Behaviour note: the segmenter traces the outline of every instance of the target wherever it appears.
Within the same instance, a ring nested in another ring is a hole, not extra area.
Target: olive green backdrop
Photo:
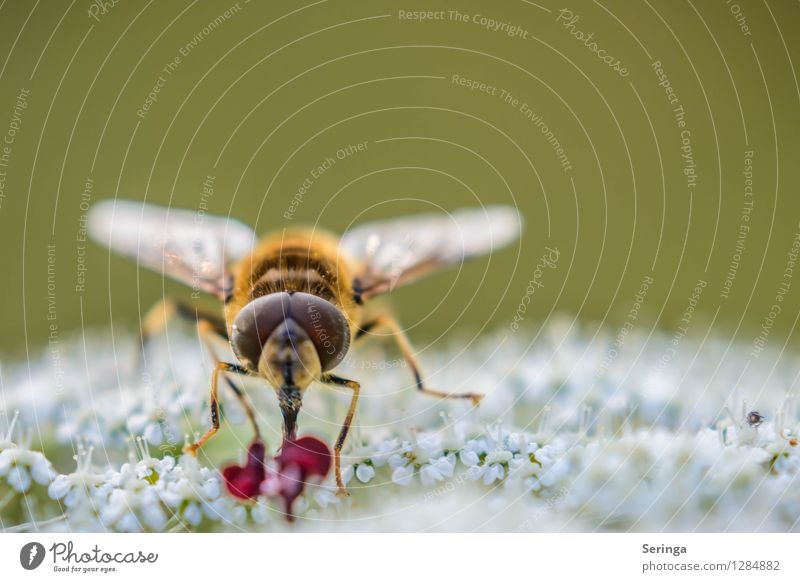
[[[338,230],[372,218],[490,203],[517,204],[527,221],[521,245],[455,271],[394,292],[392,302],[415,338],[452,338],[487,327],[512,329],[514,318],[528,334],[556,311],[620,328],[627,321],[675,332],[690,312],[688,334],[718,334],[750,341],[767,328],[766,343],[780,347],[790,336],[798,315],[800,284],[790,254],[800,226],[799,164],[800,92],[792,63],[800,63],[800,3],[785,1],[663,1],[345,2],[143,2],[128,0],[107,3],[5,0],[0,10],[0,134],[6,140],[0,179],[3,353],[11,359],[41,348],[47,340],[68,341],[71,330],[115,325],[134,329],[142,311],[165,294],[189,298],[190,292],[82,240],[82,219],[90,202],[116,196],[233,215],[265,231],[306,222]],[[558,262],[536,269],[545,247],[558,248]],[[422,22],[411,13],[421,10],[436,11]],[[361,151],[338,151],[366,141]],[[652,276],[646,295],[636,295]]]

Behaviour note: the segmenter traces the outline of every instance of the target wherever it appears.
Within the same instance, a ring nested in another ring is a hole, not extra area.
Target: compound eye
[[[350,341],[350,330],[348,321],[340,309],[324,299],[310,294],[297,292],[291,295],[291,318],[302,327],[314,344],[318,354],[322,371],[327,371],[336,367],[345,356],[348,350]]]
[[[239,311],[232,325],[231,342],[234,352],[242,363],[251,370],[256,370],[265,343],[276,328],[289,316],[291,296],[287,293],[283,292],[262,296],[252,301]]]

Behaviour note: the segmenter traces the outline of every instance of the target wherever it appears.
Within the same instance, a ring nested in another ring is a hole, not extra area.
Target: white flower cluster
[[[98,470],[92,463],[93,448],[79,447],[76,471],[59,475],[49,484],[48,493],[50,498],[61,502],[65,509],[65,520],[61,527],[80,530],[133,532],[178,529],[198,529],[205,519],[212,522],[227,521],[233,524],[244,521],[246,511],[232,500],[222,495],[220,480],[215,470],[200,466],[194,457],[184,454],[177,460],[168,454],[159,460],[151,456],[144,440],[139,440],[129,462],[122,464],[118,470],[112,469]]]
[[[605,530],[794,531],[800,529],[800,452],[796,438],[797,430],[770,423],[751,425],[751,413],[734,422],[720,422],[718,428],[706,428],[694,433],[626,426],[610,437],[589,436],[584,432],[564,433],[546,442],[538,435],[505,431],[501,425],[489,426],[480,436],[464,437],[455,430],[413,435],[412,440],[385,439],[370,447],[362,443],[355,451],[358,457],[345,473],[357,495],[395,500],[398,487],[414,489],[423,506],[409,501],[402,511],[405,520],[416,520],[420,530],[450,522],[451,504],[469,506],[469,500],[478,496],[484,504],[491,503],[504,509],[497,520],[485,511],[473,509],[468,520],[462,516],[457,523],[491,530],[518,531],[562,529]],[[371,511],[366,511],[374,527],[396,529]],[[386,516],[396,511],[396,503],[390,501]]]
[[[19,414],[15,414],[11,421],[4,437],[0,439],[0,516],[6,507],[15,502],[17,497],[25,496],[35,486],[48,486],[55,476],[52,464],[41,452],[33,451],[25,444],[19,445],[12,441],[15,425]]]
[[[428,528],[434,518],[447,524],[459,499],[466,507],[481,499],[459,523],[490,530],[517,531],[563,529],[620,531],[666,529],[714,531],[729,530],[797,530],[800,519],[800,450],[787,428],[776,429],[771,423],[752,428],[745,423],[736,430],[727,424],[693,434],[678,434],[665,430],[625,429],[613,438],[592,438],[577,432],[543,443],[535,435],[505,431],[500,423],[486,428],[485,433],[466,438],[445,424],[440,432],[412,433],[410,440],[395,437],[353,447],[359,456],[344,472],[353,496],[343,503],[330,486],[317,488],[298,508],[299,516],[308,518],[296,528],[314,530],[330,528],[330,519],[337,519],[337,530],[363,529],[366,522],[372,527],[394,529],[386,520],[396,510],[382,511],[386,499],[392,507],[405,498],[404,523],[417,523],[420,529]],[[261,500],[255,504],[241,504],[222,492],[219,475],[190,456],[153,458],[141,440],[136,455],[118,469],[99,470],[92,463],[92,449],[80,448],[75,472],[54,476],[50,463],[39,453],[13,446],[2,451],[16,451],[14,467],[30,472],[37,483],[46,484],[49,498],[62,504],[65,515],[48,529],[102,531],[252,530],[281,528],[280,515]],[[19,486],[20,478],[4,472],[8,484],[23,494],[31,488]],[[483,507],[503,507],[498,520]]]
[[[74,342],[59,342],[57,367],[50,352],[43,355],[41,361],[15,367],[3,366],[3,385],[1,403],[5,410],[17,410],[26,426],[46,427],[59,444],[72,446],[79,441],[100,448],[126,450],[131,436],[144,436],[150,444],[165,450],[179,447],[190,424],[195,425],[207,418],[207,394],[210,369],[198,347],[198,342],[181,333],[183,338],[170,343],[168,350],[161,345],[152,345],[145,365],[137,354],[137,343],[129,340],[115,343],[105,338],[86,337]]]
[[[203,467],[194,457],[177,456],[185,433],[206,427],[208,367],[198,366],[197,342],[190,334],[170,338],[169,352],[154,351],[145,374],[131,366],[117,369],[121,348],[93,344],[91,376],[80,366],[86,354],[62,355],[60,389],[44,396],[52,379],[45,360],[30,373],[3,367],[3,405],[21,412],[18,423],[36,431],[41,452],[31,450],[30,443],[12,443],[13,426],[0,444],[0,527],[91,531],[264,530],[333,531],[677,531],[800,531],[800,436],[791,363],[766,349],[757,361],[739,362],[746,347],[683,341],[684,357],[665,350],[670,337],[627,335],[626,349],[612,352],[613,335],[602,331],[593,337],[558,319],[540,331],[533,349],[522,336],[487,337],[468,346],[426,354],[423,363],[436,388],[483,391],[488,395],[477,410],[464,401],[442,401],[418,395],[405,369],[359,367],[356,360],[380,358],[380,351],[353,353],[340,372],[360,380],[364,388],[358,417],[344,452],[344,477],[352,496],[337,498],[331,474],[319,487],[310,487],[294,507],[298,522],[288,525],[274,499],[242,503],[225,493],[218,467]],[[318,434],[331,444],[344,415],[348,394],[322,389],[309,392],[301,416],[301,434]],[[259,385],[247,385],[272,455],[279,438],[280,420],[272,394]],[[211,455],[222,464],[242,459],[250,434],[237,433]],[[223,432],[244,418],[237,402],[222,390]],[[102,468],[92,463],[93,450],[105,453]],[[76,457],[77,467],[69,473],[61,459]]]

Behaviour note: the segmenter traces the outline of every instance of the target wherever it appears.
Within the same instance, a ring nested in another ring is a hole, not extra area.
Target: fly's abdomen
[[[323,259],[309,255],[308,251],[303,252],[292,249],[283,249],[279,255],[264,260],[258,269],[254,269],[251,275],[250,292],[250,300],[267,294],[279,292],[301,292],[315,295],[338,304],[339,290],[339,277],[335,266]]]
[[[348,321],[354,326],[358,316],[347,266],[339,257],[338,239],[321,233],[297,232],[270,236],[260,244],[251,255],[237,263],[235,289],[232,299],[226,306],[226,316],[230,323],[241,309],[258,298],[277,293],[306,293],[327,301],[343,311]]]

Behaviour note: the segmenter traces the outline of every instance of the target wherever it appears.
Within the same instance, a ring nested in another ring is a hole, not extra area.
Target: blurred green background
[[[2,309],[4,358],[22,358],[52,341],[66,341],[72,330],[117,326],[135,330],[142,312],[164,295],[188,298],[191,292],[81,239],[82,218],[89,203],[115,196],[231,215],[254,224],[260,232],[308,222],[339,231],[372,218],[490,203],[517,204],[527,223],[520,246],[393,293],[392,302],[414,338],[452,338],[484,328],[510,328],[515,315],[527,334],[556,312],[622,327],[641,303],[634,325],[676,331],[691,308],[689,334],[716,334],[751,342],[767,326],[767,343],[778,347],[791,338],[799,312],[800,282],[789,253],[800,227],[798,148],[800,91],[792,63],[799,63],[800,4],[796,2],[573,1],[439,2],[136,2],[36,2],[7,0],[0,9],[0,132],[12,142],[0,146],[0,263],[4,277]],[[343,147],[364,142],[365,150],[340,159],[315,179],[310,172]],[[536,272],[544,247],[559,249],[558,265]],[[312,183],[287,219],[294,197],[310,175]],[[409,13],[420,10],[437,11],[422,22]],[[653,277],[645,298],[636,296],[647,277]],[[700,280],[706,285],[695,300],[689,300]],[[214,195],[202,196],[211,175]],[[477,81],[474,90],[453,77]],[[619,61],[624,75],[604,60]]]

